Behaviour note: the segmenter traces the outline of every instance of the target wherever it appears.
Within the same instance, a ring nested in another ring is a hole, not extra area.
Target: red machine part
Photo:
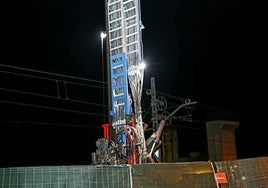
[[[104,139],[109,140],[109,125],[107,122],[106,124],[102,124],[102,126],[104,133]]]

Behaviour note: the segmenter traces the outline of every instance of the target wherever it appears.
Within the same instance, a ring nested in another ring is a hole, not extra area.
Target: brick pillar
[[[236,160],[237,158],[236,148],[235,135],[235,131],[238,127],[239,126],[239,122],[231,121],[218,120],[216,121],[211,121],[206,123],[207,132],[207,136],[208,150],[209,160],[214,161],[219,161]]]

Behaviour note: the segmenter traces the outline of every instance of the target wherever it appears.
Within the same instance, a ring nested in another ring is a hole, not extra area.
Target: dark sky
[[[101,125],[103,117],[99,116],[55,110],[59,107],[66,109],[94,113],[101,113],[101,107],[67,102],[63,102],[56,99],[50,99],[2,90],[8,87],[18,90],[37,91],[48,96],[54,87],[50,82],[38,79],[22,78],[18,73],[47,77],[53,79],[62,79],[79,84],[69,84],[70,95],[77,100],[83,99],[100,104],[102,91],[90,86],[99,84],[84,79],[101,81],[102,77],[100,31],[105,30],[105,22],[104,1],[92,0],[23,0],[21,1],[5,1],[0,4],[1,24],[0,37],[1,43],[1,64],[35,70],[53,74],[44,74],[1,66],[1,111],[5,111],[1,116],[1,131],[4,136],[1,140],[4,154],[0,160],[1,166],[12,165],[49,165],[72,164],[88,164],[90,154],[94,148],[95,140],[102,135]],[[263,143],[267,142],[266,135],[268,122],[266,118],[267,94],[266,87],[267,75],[266,71],[267,53],[267,6],[264,1],[212,0],[189,0],[141,1],[142,22],[145,27],[143,31],[144,59],[147,65],[145,72],[144,87],[150,88],[150,77],[155,77],[157,91],[174,96],[198,101],[203,111],[214,108],[220,114],[224,113],[231,114],[233,118],[241,123],[237,131],[237,144],[239,157],[254,157],[262,155],[268,155]],[[53,106],[54,110],[21,105],[22,103],[33,104],[41,106]],[[65,95],[63,82],[59,82],[60,93]],[[66,75],[83,79],[74,79],[69,77],[62,77],[58,75]],[[205,117],[200,118],[204,120],[212,115],[205,112]],[[11,76],[8,72],[17,72]],[[86,88],[80,84],[87,84]],[[64,100],[67,96],[61,96]]]

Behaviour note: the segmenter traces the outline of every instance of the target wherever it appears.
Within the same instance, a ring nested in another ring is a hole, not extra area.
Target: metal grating
[[[98,188],[102,187],[109,188],[125,188],[132,187],[131,178],[131,166],[112,166],[109,165],[105,166],[54,166],[32,167],[20,167],[0,168],[0,187],[3,188],[44,188]]]

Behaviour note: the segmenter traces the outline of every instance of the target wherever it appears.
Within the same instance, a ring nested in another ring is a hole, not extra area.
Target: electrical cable
[[[69,99],[56,97],[53,96],[40,94],[29,92],[14,90],[12,89],[0,88],[0,90],[11,92],[19,93],[21,94],[25,94],[29,95],[42,97],[47,98],[61,100],[75,102],[83,104],[85,104],[99,106],[103,106],[103,105],[96,103],[79,100],[76,100],[68,98]]]
[[[102,81],[95,80],[91,79],[82,78],[73,76],[65,75],[53,73],[42,71],[36,70],[25,68],[14,66],[7,65],[3,64],[0,64],[0,66],[9,68],[16,69],[20,70],[33,72],[38,73],[46,74],[48,75],[57,76],[65,78],[69,78],[73,79],[86,81],[98,83],[102,83]]]
[[[55,127],[53,126],[65,127],[69,127],[86,128],[95,128],[102,129],[101,126],[90,126],[87,124],[66,124],[62,123],[48,122],[39,122],[29,121],[13,120],[0,120],[1,123],[6,123],[19,124],[23,124],[30,125],[28,124],[35,125],[41,125],[39,126],[45,125],[45,126],[49,125]]]
[[[74,113],[89,115],[94,116],[102,116],[100,117],[104,116],[102,114],[92,113],[82,111],[72,110],[65,109],[61,108],[57,108],[45,106],[39,105],[30,104],[17,102],[5,100],[0,100],[0,103],[5,103],[19,105],[31,107],[46,109],[58,111],[60,111]]]

